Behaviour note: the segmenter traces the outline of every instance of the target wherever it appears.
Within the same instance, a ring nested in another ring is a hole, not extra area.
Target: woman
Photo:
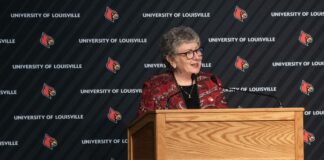
[[[142,116],[145,112],[160,109],[184,109],[203,108],[201,109],[210,108],[227,108],[222,89],[222,85],[220,80],[209,73],[204,73],[200,71],[202,62],[203,52],[202,48],[200,46],[201,43],[198,34],[189,27],[181,26],[173,28],[163,35],[160,48],[163,60],[169,70],[168,72],[154,76],[149,80],[145,82],[143,87],[140,105],[138,112],[138,116]]]

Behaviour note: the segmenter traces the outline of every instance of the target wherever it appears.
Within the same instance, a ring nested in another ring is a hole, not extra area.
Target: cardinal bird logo
[[[311,143],[315,141],[315,137],[313,133],[307,132],[309,131],[304,130],[304,143],[305,143],[309,145],[311,145]]]
[[[43,32],[42,33],[40,40],[40,43],[47,48],[50,48],[50,46],[54,45],[54,39],[50,36]]]
[[[106,68],[110,71],[116,74],[119,69],[120,71],[120,64],[116,61],[112,59],[109,57],[106,64]]]
[[[301,31],[299,37],[299,42],[304,45],[307,46],[309,46],[310,43],[313,43],[313,39],[311,35],[308,34],[303,31]]]
[[[113,10],[107,6],[106,8],[106,12],[105,12],[104,16],[108,21],[113,22],[118,19],[119,19],[119,14],[114,10]]]
[[[246,11],[237,6],[236,7],[234,13],[234,18],[242,22],[247,18],[248,18],[248,15]]]
[[[314,92],[314,88],[313,85],[303,80],[302,81],[302,82],[300,86],[300,91],[305,94],[309,96],[310,94],[310,93]]]
[[[247,61],[242,58],[238,56],[237,57],[235,64],[235,67],[239,70],[243,72],[250,67],[249,66],[249,65]]]
[[[43,85],[42,91],[41,91],[43,96],[44,96],[50,99],[54,96],[56,95],[56,90],[52,87],[48,85],[45,83]]]
[[[109,112],[107,116],[110,121],[116,123],[117,125],[118,121],[120,121],[122,119],[122,115],[120,114],[121,113],[115,110],[111,107],[109,109]]]
[[[56,139],[52,137],[47,134],[45,134],[43,141],[43,145],[47,148],[51,150],[54,150],[52,149],[58,145],[58,143]]]

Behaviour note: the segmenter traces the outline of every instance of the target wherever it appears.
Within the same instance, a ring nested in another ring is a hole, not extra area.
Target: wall
[[[211,72],[221,77],[226,87],[273,95],[282,101],[284,107],[305,107],[305,159],[310,160],[324,159],[321,149],[323,145],[321,138],[324,132],[322,120],[324,114],[322,97],[324,96],[323,85],[320,81],[324,79],[323,74],[324,61],[323,46],[324,2],[317,0],[304,1],[300,0],[267,0],[218,1],[212,0],[167,0],[163,1],[153,0],[116,0],[94,1],[79,0],[51,1],[31,0],[27,1],[9,0],[2,0],[0,7],[0,125],[0,159],[127,159],[127,143],[126,128],[135,118],[143,82],[153,75],[165,70],[158,52],[159,37],[167,30],[175,26],[184,25],[192,27],[200,34],[204,51],[203,70]],[[236,93],[227,91],[226,96],[231,107],[278,107],[278,102],[273,98],[246,93]],[[241,18],[245,11],[248,18]],[[121,69],[115,68],[116,64]]]

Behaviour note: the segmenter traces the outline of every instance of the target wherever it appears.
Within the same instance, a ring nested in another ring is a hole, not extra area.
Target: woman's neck
[[[191,74],[185,73],[174,72],[174,74],[173,72],[176,81],[178,85],[183,86],[188,86],[192,85],[193,81],[192,82]]]

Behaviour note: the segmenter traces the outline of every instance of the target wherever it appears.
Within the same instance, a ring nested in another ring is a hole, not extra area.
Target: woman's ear
[[[176,68],[176,64],[173,56],[169,55],[166,55],[166,59],[168,62],[172,67],[174,70]]]

